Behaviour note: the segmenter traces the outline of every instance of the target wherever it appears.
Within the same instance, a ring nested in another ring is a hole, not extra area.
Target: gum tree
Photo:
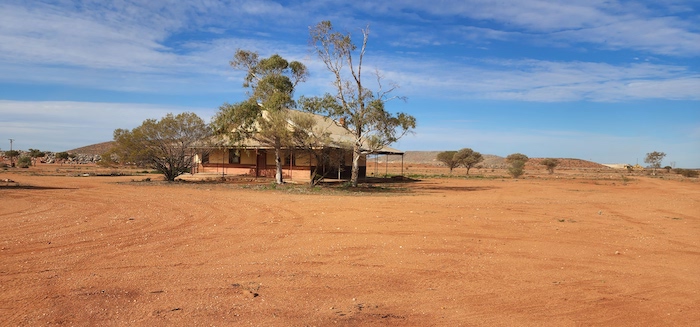
[[[663,152],[659,152],[655,151],[653,152],[647,153],[644,162],[648,164],[652,167],[652,175],[656,175],[656,169],[660,168],[661,167],[661,163],[664,158],[667,155]]]
[[[10,159],[10,166],[13,167],[14,167],[14,158],[18,157],[20,154],[20,152],[16,150],[7,150],[9,151],[5,151],[4,154],[6,157]]]
[[[305,81],[308,74],[306,67],[302,63],[295,61],[290,62],[276,54],[260,60],[258,53],[238,49],[230,64],[234,69],[246,71],[243,87],[249,88],[249,98],[239,103],[222,105],[212,121],[212,127],[215,133],[221,136],[227,136],[231,143],[238,144],[246,139],[254,139],[273,148],[275,152],[276,172],[275,176],[277,184],[283,184],[282,169],[282,147],[289,146],[292,141],[291,132],[288,127],[289,117],[289,108],[294,108],[293,92],[298,83]]]
[[[311,173],[311,178],[308,186],[313,187],[326,177],[330,167],[338,167],[343,160],[344,151],[352,148],[352,145],[339,140],[334,140],[330,131],[331,125],[323,124],[318,124],[313,116],[307,113],[301,112],[295,112],[290,115],[290,121],[293,125],[292,130],[292,136],[294,147],[315,160],[315,164]],[[343,151],[333,151],[339,149]]]
[[[36,166],[36,162],[37,158],[44,157],[46,153],[37,149],[31,149],[30,147],[29,151],[29,155],[34,166]]]
[[[351,185],[356,188],[359,177],[359,161],[364,151],[377,150],[396,141],[415,128],[416,121],[414,117],[404,113],[390,114],[385,107],[386,102],[392,99],[406,99],[402,97],[390,96],[397,86],[392,84],[388,89],[384,89],[382,83],[383,78],[377,71],[374,75],[377,87],[373,90],[369,88],[362,74],[369,33],[369,27],[361,30],[363,38],[359,48],[353,42],[350,34],[345,34],[335,31],[330,21],[323,21],[310,28],[310,41],[315,52],[333,77],[334,94],[327,94],[323,97],[307,98],[300,100],[304,109],[311,112],[323,114],[338,121],[342,118],[345,122],[345,126],[353,135],[353,158],[351,176]]]
[[[115,154],[120,163],[134,163],[140,166],[149,167],[163,174],[167,181],[172,181],[180,175],[191,171],[193,164],[194,146],[206,139],[210,136],[209,128],[200,117],[193,113],[184,112],[177,115],[168,114],[160,120],[150,119],[145,120],[140,126],[131,130],[125,129],[118,129],[114,131],[114,146],[105,156]]]
[[[540,164],[545,166],[549,173],[549,174],[553,174],[554,173],[554,169],[559,165],[559,161],[557,159],[551,158],[544,158],[540,163]]]
[[[449,168],[449,174],[451,175],[454,168],[458,167],[459,165],[459,161],[455,159],[455,155],[458,151],[446,151],[438,153],[436,159],[444,164]]]
[[[460,165],[467,168],[467,175],[469,175],[469,170],[476,165],[484,160],[484,159],[481,153],[475,151],[470,148],[464,148],[460,150],[455,154],[455,159],[458,163]]]

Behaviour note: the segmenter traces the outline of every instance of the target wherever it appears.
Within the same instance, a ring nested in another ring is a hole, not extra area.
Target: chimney
[[[347,128],[346,118],[344,117],[340,117],[339,120],[339,124],[343,127]]]

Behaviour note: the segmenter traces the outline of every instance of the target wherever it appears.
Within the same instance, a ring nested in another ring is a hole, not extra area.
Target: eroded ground
[[[305,194],[283,190],[258,190],[223,184],[175,184],[130,182],[134,177],[37,176],[0,172],[0,178],[16,181],[13,185],[0,183],[0,326],[72,325],[143,326],[208,325],[235,326],[515,326],[519,325],[586,326],[688,326],[700,321],[700,186],[699,182],[640,177],[629,180],[612,178],[456,179],[431,179],[396,185],[402,192],[343,193],[322,191]]]

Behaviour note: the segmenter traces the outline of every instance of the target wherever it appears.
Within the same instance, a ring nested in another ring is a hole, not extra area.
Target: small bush
[[[524,173],[524,169],[525,163],[524,161],[516,160],[511,163],[511,167],[508,168],[508,170],[509,174],[515,178],[517,178],[523,175]]]
[[[689,169],[685,169],[677,168],[678,169],[674,169],[674,172],[681,175],[685,177],[698,177],[698,176],[700,173],[696,170]]]
[[[19,158],[17,165],[21,168],[29,168],[31,165],[31,158],[27,156],[23,156]]]
[[[546,158],[541,161],[540,164],[545,166],[550,175],[554,173],[554,169],[559,165],[559,161],[557,159],[551,158]]]

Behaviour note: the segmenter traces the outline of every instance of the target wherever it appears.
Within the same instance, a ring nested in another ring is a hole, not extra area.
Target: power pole
[[[10,151],[12,151],[12,148],[14,139],[9,139],[10,143]],[[10,161],[10,167],[14,167],[13,158],[13,156],[11,156],[10,159],[11,163]]]

